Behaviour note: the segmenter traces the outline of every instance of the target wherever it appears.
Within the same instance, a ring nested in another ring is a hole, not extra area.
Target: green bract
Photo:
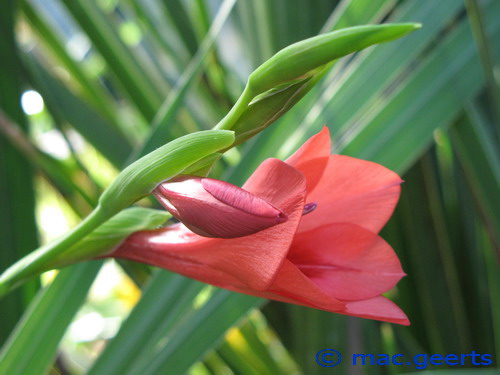
[[[193,164],[184,170],[182,174],[190,175],[203,176],[208,176],[214,165],[222,156],[223,154],[219,152],[208,155],[207,157],[206,157]]]
[[[129,235],[137,231],[156,229],[172,216],[167,211],[151,209],[139,207],[131,207],[122,211],[98,227],[93,231],[54,260],[53,266],[57,268],[66,265],[94,257],[104,255],[126,238]]]

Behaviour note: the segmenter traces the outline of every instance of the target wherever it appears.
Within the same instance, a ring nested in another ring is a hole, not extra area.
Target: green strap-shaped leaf
[[[166,83],[155,79],[149,71],[143,65],[139,55],[128,49],[118,34],[117,30],[94,1],[62,0],[68,10],[92,41],[95,46],[112,69],[113,74],[120,83],[131,100],[132,105],[136,106],[145,119],[149,121],[153,118],[161,103],[162,87]]]
[[[24,315],[0,353],[0,373],[12,375],[38,375],[46,373],[54,360],[60,340],[86,296],[103,261],[94,261],[70,267],[61,271],[51,285],[39,293]]]
[[[431,142],[433,130],[448,123],[459,114],[462,105],[476,95],[484,84],[481,68],[467,22],[463,22],[443,43],[436,47],[429,57],[405,82],[401,89],[388,96],[356,126],[351,122],[352,127],[346,140],[350,142],[346,145],[339,144],[338,151],[376,161],[392,169],[405,170]],[[493,1],[488,3],[487,31],[489,35],[494,35],[500,31],[500,24],[495,22],[494,13],[500,11],[500,3]],[[422,82],[433,82],[423,90]],[[500,57],[500,48],[493,51]],[[443,65],[448,68],[443,70]],[[413,152],[407,152],[411,148]]]
[[[172,124],[192,84],[200,74],[206,60],[213,48],[215,41],[232,10],[235,0],[225,0],[220,9],[213,23],[209,32],[190,62],[161,106],[154,118],[152,124],[152,129],[147,138],[133,154],[131,158],[141,157],[162,144],[162,140],[167,139]]]
[[[25,1],[20,3],[23,14],[26,18],[33,29],[37,32],[44,47],[51,51],[58,61],[70,72],[71,78],[79,84],[81,94],[90,100],[93,106],[108,118],[113,124],[118,121],[115,104],[111,99],[110,93],[106,93],[103,86],[96,84],[96,81],[90,77],[87,71],[68,54],[61,39],[45,19],[42,12],[37,11],[29,1]]]
[[[173,375],[182,374],[211,347],[213,342],[219,340],[228,327],[238,321],[250,308],[263,301],[256,298],[217,289],[207,302],[200,307],[193,303],[194,298],[201,298],[200,292],[205,286],[200,283],[160,270],[144,293],[140,301],[123,326],[119,333],[96,362],[88,375],[109,375],[156,374],[167,373]]]
[[[467,104],[467,118],[462,118],[451,130],[451,135],[454,147],[470,188],[475,194],[477,204],[481,212],[486,225],[493,239],[498,245],[500,241],[497,228],[500,228],[500,205],[497,198],[498,197],[500,182],[500,152],[495,148],[493,123],[489,124],[487,118],[477,105]]]
[[[0,212],[0,269],[4,269],[10,264],[26,254],[30,248],[36,247],[38,241],[35,221],[33,175],[32,169],[27,161],[23,157],[0,132],[0,198],[2,202]],[[10,1],[2,4],[0,14],[0,79],[0,107],[4,112],[24,129],[27,129],[27,122],[20,105],[20,99],[24,84],[23,70],[20,61],[15,40],[15,16],[18,2]],[[0,303],[0,343],[4,341],[29,301],[38,287],[38,282],[33,282]]]
[[[99,375],[126,374],[141,360],[148,361],[159,340],[163,337],[174,334],[176,325],[181,320],[189,322],[195,310],[194,301],[203,289],[206,289],[206,285],[163,270],[157,270],[150,282],[145,288],[141,299],[124,322],[119,332],[108,344],[89,372],[89,375]]]

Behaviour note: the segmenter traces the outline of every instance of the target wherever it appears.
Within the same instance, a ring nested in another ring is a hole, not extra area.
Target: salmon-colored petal
[[[286,259],[276,276],[275,280],[270,287],[266,297],[269,298],[326,310],[334,312],[338,311],[344,307],[344,303],[338,300],[332,296],[326,293],[316,285],[293,264],[290,260]],[[279,295],[281,299],[277,298]]]
[[[111,256],[125,258],[143,262],[162,267],[205,282],[215,284],[233,283],[241,287],[246,286],[256,290],[265,290],[272,283],[279,268],[287,254],[303,210],[305,191],[305,180],[302,174],[278,159],[269,159],[262,164],[243,187],[251,193],[263,198],[286,214],[287,221],[251,235],[239,238],[225,239],[212,239],[199,236],[189,231],[182,224],[159,230],[136,233],[128,238]]]
[[[291,165],[304,174],[306,178],[306,185],[307,191],[312,191],[319,182],[327,165],[331,149],[331,142],[329,129],[325,126],[324,126],[321,132],[313,136],[307,141],[291,156],[286,160],[287,164]]]
[[[322,290],[329,295],[343,301],[353,301],[367,299],[378,296],[394,287],[404,274],[399,260],[390,245],[377,235],[361,227],[351,224],[335,224],[317,228],[296,235],[289,254],[287,258],[291,261]]]
[[[384,297],[380,296],[366,300],[347,302],[339,301],[330,295],[313,283],[291,262],[287,259],[283,264],[274,282],[270,287],[268,291],[256,291],[243,288],[237,288],[230,286],[226,288],[234,291],[273,300],[300,305],[346,315],[377,320],[406,325],[410,324],[408,319],[402,310],[392,302]]]
[[[206,264],[213,260],[208,258],[204,255],[199,254],[205,249],[209,253],[205,254],[210,258],[210,252],[217,249],[222,240],[202,237],[194,233],[182,224],[178,223],[161,229],[136,232],[128,237],[125,241],[108,256],[136,261],[163,268],[203,282],[220,286],[227,285],[233,285],[237,287],[245,288],[246,284],[238,277],[212,266]]]
[[[341,155],[331,155],[329,159],[321,179],[312,191],[308,191],[306,202],[317,202],[317,208],[311,213],[303,217],[299,227],[299,232],[304,232],[320,226],[335,223],[353,223],[373,232],[378,233],[385,224],[391,215],[399,198],[401,179],[397,174],[376,163]]]
[[[378,320],[393,323],[404,325],[410,325],[409,319],[403,311],[394,303],[385,297],[380,296],[367,300],[346,303],[346,310],[342,314],[364,318]]]
[[[310,138],[293,154],[286,160],[286,163],[295,167],[301,163],[304,163],[311,160],[324,157],[328,157],[330,155],[331,147],[331,139],[329,130],[325,125],[321,131]]]
[[[237,283],[230,282],[226,284],[222,282],[211,282],[213,285],[237,292],[268,299],[320,309],[332,312],[340,312],[345,310],[345,304],[324,293],[313,283],[294,265],[289,261],[285,259],[276,276],[274,281],[268,290],[256,290]]]

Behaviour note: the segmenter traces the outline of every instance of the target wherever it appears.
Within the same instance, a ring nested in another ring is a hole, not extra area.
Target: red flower
[[[330,155],[330,136],[327,127],[310,139],[285,162],[275,159],[268,159],[254,173],[242,188],[279,208],[286,217],[286,221],[245,237],[226,239],[201,237],[180,224],[152,231],[138,232],[128,237],[110,256],[134,260],[158,266],[219,287],[256,296],[315,308],[348,315],[409,325],[407,317],[395,304],[381,295],[396,285],[404,274],[399,261],[391,247],[377,234],[391,215],[399,197],[401,180],[395,173],[377,164],[341,155]]]

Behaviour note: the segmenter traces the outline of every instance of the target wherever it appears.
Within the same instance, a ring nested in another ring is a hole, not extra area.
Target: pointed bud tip
[[[209,178],[205,178],[201,179],[204,189],[216,199],[226,204],[249,214],[266,218],[273,218],[279,216],[282,212],[265,200],[247,191],[229,183],[222,181]]]

